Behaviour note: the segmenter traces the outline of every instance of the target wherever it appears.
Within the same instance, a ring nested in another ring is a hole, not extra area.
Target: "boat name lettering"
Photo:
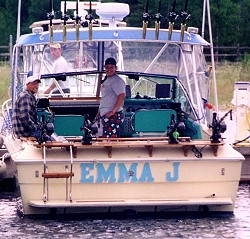
[[[102,163],[81,163],[81,178],[80,182],[83,183],[140,183],[155,182],[155,176],[159,175],[153,175],[150,163],[139,164],[137,163],[131,163],[129,166],[124,163],[108,163],[110,164]],[[165,177],[165,181],[174,182],[178,181],[179,177],[179,170],[180,162],[173,162],[171,169],[166,169]]]

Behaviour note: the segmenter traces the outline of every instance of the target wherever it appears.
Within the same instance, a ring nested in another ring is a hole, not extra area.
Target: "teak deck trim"
[[[223,142],[217,143],[212,143],[208,140],[183,141],[181,141],[177,144],[171,144],[167,141],[167,137],[148,137],[146,138],[123,138],[107,139],[99,138],[91,144],[82,144],[79,139],[80,138],[71,139],[71,141],[65,142],[48,142],[40,144],[33,142],[33,145],[38,148],[55,148],[53,147],[67,148],[72,147],[73,157],[76,158],[77,156],[77,148],[87,148],[85,149],[94,148],[102,148],[102,147],[107,149],[108,157],[112,159],[112,149],[118,147],[144,147],[148,150],[149,157],[153,157],[153,147],[182,147],[185,158],[188,156],[188,148],[195,146],[209,146],[213,149],[214,156],[217,156],[218,151],[218,147],[224,144]]]

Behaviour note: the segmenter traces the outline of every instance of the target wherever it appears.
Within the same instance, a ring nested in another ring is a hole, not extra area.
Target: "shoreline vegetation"
[[[219,110],[226,110],[232,108],[231,101],[233,97],[234,87],[234,83],[239,81],[250,82],[250,55],[245,55],[242,61],[238,62],[220,62],[215,65],[217,85],[218,98]],[[0,106],[5,101],[10,98],[10,89],[11,81],[10,83],[11,75],[10,66],[6,63],[4,64],[0,64]],[[213,90],[211,90],[211,103],[213,103]],[[212,84],[212,77],[211,79],[211,86]]]

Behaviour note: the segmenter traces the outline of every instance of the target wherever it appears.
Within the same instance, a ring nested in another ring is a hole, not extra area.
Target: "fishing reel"
[[[42,117],[42,121],[39,128],[40,132],[39,138],[37,140],[39,144],[44,143],[42,142],[46,142],[50,140],[51,140],[51,136],[54,132],[54,123],[53,125],[54,119],[54,114],[48,117],[48,118],[45,122],[45,116],[44,114],[40,117]]]
[[[85,114],[84,117],[85,118],[84,122],[84,126],[80,128],[84,135],[83,134],[82,141],[81,139],[82,144],[86,145],[90,145],[93,143],[91,143],[93,136],[94,135],[98,132],[98,128],[95,124],[95,122],[91,122],[89,119],[89,115],[87,114]]]
[[[48,12],[47,15],[48,20],[53,20],[55,17],[54,11],[50,11],[52,12]]]
[[[175,115],[173,114],[171,115],[171,119],[170,124],[167,128],[167,132],[168,140],[169,144],[178,144],[179,142],[178,137],[180,136],[180,132],[183,132],[186,128],[184,121],[185,119],[185,114],[186,113],[182,112],[180,114],[180,118],[177,122],[175,119]]]
[[[213,114],[212,125],[209,125],[209,128],[212,128],[212,134],[210,138],[212,144],[213,143],[220,143],[221,141],[220,142],[221,137],[221,133],[224,133],[227,129],[227,127],[224,121],[223,120],[228,116],[226,115],[230,114],[230,119],[232,119],[232,110],[231,108],[219,121],[217,118],[217,114],[215,111]]]

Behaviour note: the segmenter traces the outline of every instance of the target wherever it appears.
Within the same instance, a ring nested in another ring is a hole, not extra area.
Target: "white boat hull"
[[[203,158],[196,158],[192,151],[188,150],[188,155],[184,156],[182,149],[178,147],[153,147],[153,157],[149,156],[148,151],[143,147],[117,147],[112,150],[112,158],[108,157],[106,148],[101,147],[93,149],[89,148],[77,148],[77,158],[73,158],[73,170],[71,200],[70,202],[70,178],[68,178],[68,190],[65,178],[48,178],[48,195],[44,196],[44,179],[42,175],[44,171],[44,162],[42,158],[42,150],[26,143],[25,149],[19,153],[15,160],[18,172],[18,177],[25,215],[35,214],[68,213],[111,212],[122,211],[126,209],[134,209],[140,211],[194,211],[233,212],[240,175],[242,161],[244,160],[243,156],[234,150],[228,145],[219,146],[216,157],[210,147],[206,147],[202,150]],[[51,148],[46,150],[46,159],[49,172],[65,172],[65,168],[70,168],[70,157],[65,148]]]

